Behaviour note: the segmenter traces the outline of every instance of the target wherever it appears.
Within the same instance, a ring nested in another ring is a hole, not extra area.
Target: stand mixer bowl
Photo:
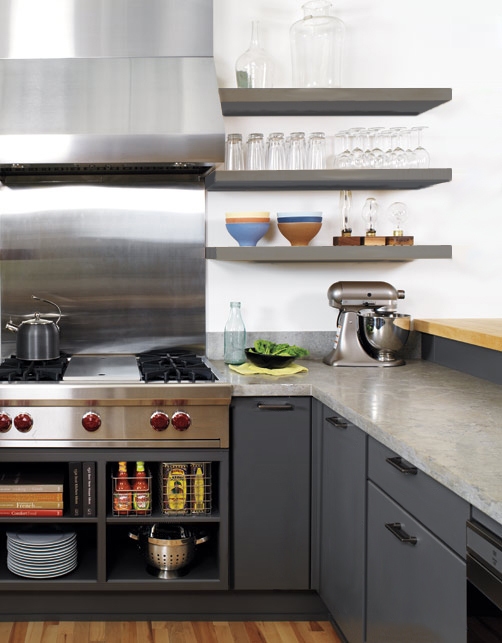
[[[394,312],[386,312],[366,310],[362,312],[358,313],[359,329],[359,335],[362,342],[366,344],[369,349],[376,359],[383,362],[397,360],[396,355],[404,346],[408,339],[411,328],[411,316],[407,314],[402,314]]]

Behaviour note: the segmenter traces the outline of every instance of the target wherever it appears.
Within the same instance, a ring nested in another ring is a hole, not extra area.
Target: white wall
[[[323,130],[330,136],[347,126],[427,125],[424,141],[431,154],[431,167],[452,167],[453,182],[420,190],[353,192],[354,234],[364,234],[361,207],[368,196],[376,197],[383,210],[395,200],[406,202],[410,215],[404,231],[415,236],[415,244],[445,244],[453,246],[453,260],[419,260],[401,263],[380,263],[262,264],[208,261],[207,276],[207,331],[222,332],[231,300],[241,300],[247,328],[251,331],[300,331],[331,330],[335,325],[336,312],[327,305],[327,289],[335,280],[370,279],[384,280],[407,292],[398,309],[416,317],[502,317],[502,160],[502,3],[498,0],[479,0],[476,4],[451,0],[337,0],[334,13],[346,23],[347,31],[343,81],[345,87],[452,87],[454,100],[416,117],[325,117],[225,118],[226,132]],[[262,24],[265,48],[273,55],[277,66],[276,87],[291,87],[291,70],[289,54],[289,26],[302,17],[301,0],[214,0],[214,51],[220,87],[235,87],[234,61],[248,47],[251,20],[258,19]],[[338,191],[294,192],[241,192],[208,194],[208,245],[237,245],[225,230],[224,217],[225,211],[257,209],[274,213],[281,210],[310,208],[324,211],[324,226],[311,245],[331,245],[333,235],[339,234]],[[287,241],[273,229],[259,244],[288,245]],[[382,215],[378,234],[391,234],[392,224]]]

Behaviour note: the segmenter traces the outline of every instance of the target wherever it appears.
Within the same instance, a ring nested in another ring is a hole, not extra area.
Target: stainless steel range
[[[45,362],[30,362],[9,358],[0,365],[0,436],[1,446],[62,447],[98,447],[229,448],[229,406],[232,387],[219,381],[205,360],[188,351],[168,350],[137,355],[78,355]]]

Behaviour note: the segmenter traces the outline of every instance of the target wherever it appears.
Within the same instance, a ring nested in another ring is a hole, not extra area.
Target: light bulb
[[[395,227],[393,231],[393,236],[403,236],[403,229],[402,224],[406,221],[408,217],[408,213],[406,204],[399,202],[393,202],[389,207],[387,211],[389,219],[393,222]]]
[[[340,207],[342,227],[342,236],[351,236],[352,230],[350,223],[350,213],[352,198],[352,192],[347,190],[342,190],[340,193]]]
[[[362,216],[366,224],[366,236],[376,236],[376,231],[375,227],[376,221],[378,214],[379,206],[375,198],[370,197],[366,199],[362,212]]]

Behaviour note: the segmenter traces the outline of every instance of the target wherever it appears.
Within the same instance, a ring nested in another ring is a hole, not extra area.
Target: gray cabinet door
[[[364,639],[364,606],[366,480],[366,435],[357,427],[325,407],[323,412],[321,438],[321,467],[320,550],[319,593],[334,619],[349,643],[362,643]]]
[[[466,577],[465,562],[448,548],[421,524],[371,482],[368,483],[367,631],[367,643],[466,643]],[[415,544],[402,540],[407,536],[417,539]]]
[[[310,588],[310,510],[311,474],[311,399],[303,397],[265,397],[261,398],[234,398],[231,405],[231,480],[233,587],[240,590],[304,590]]]

